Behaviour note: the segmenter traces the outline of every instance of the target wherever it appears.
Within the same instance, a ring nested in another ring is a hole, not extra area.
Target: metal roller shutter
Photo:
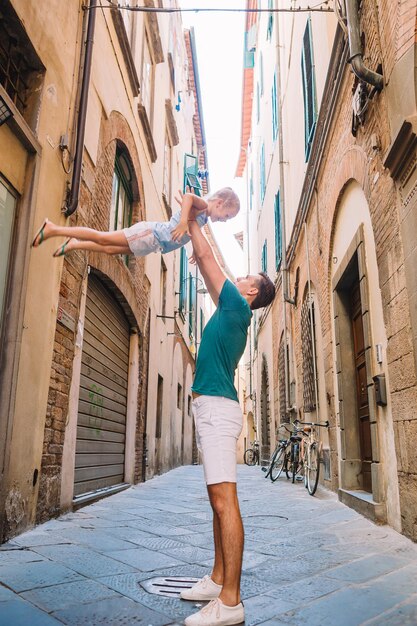
[[[76,446],[74,497],[124,482],[124,475],[127,393],[129,353],[129,326],[122,310],[102,284],[95,276],[89,278],[84,329]]]

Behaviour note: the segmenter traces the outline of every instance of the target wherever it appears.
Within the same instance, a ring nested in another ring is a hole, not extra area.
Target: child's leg
[[[118,230],[109,232],[98,231],[94,229],[85,227],[64,227],[58,226],[48,220],[44,228],[44,241],[52,237],[62,236],[67,237],[73,237],[83,241],[87,241],[94,242],[101,245],[123,246],[127,246],[127,241],[123,231]],[[39,243],[40,242],[35,242],[35,248]]]
[[[125,245],[102,245],[94,242],[88,241],[80,241],[75,238],[71,238],[65,246],[65,254],[73,250],[83,250],[96,252],[101,253],[105,253],[109,255],[126,254],[131,254],[131,251],[126,241]],[[58,253],[62,247],[59,247],[56,252]]]

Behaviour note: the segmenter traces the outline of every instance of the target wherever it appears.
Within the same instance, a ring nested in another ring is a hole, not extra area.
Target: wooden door
[[[355,367],[356,389],[357,409],[359,433],[360,447],[362,466],[363,489],[372,493],[372,479],[371,474],[372,450],[367,379],[364,336],[360,292],[359,283],[356,283],[352,289],[351,294],[351,304],[352,302],[351,316],[353,335]]]

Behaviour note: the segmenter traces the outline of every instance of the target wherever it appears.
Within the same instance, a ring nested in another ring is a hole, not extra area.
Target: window
[[[176,29],[176,19],[174,15],[170,13],[169,20],[169,30],[168,53],[167,57],[168,59],[168,64],[171,82],[172,93],[175,93],[176,85],[176,74],[177,56],[180,57],[180,53],[178,51],[179,45]]]
[[[12,7],[10,2],[1,2],[0,29],[0,83],[3,87],[32,130],[36,128],[39,118],[38,114],[41,95],[41,86],[44,76],[44,68],[22,25],[21,21]]]
[[[261,266],[261,270],[264,272],[267,272],[267,240],[265,240],[262,249]]]
[[[164,159],[164,168],[163,189],[163,193],[165,202],[170,208],[171,204],[172,182],[172,147],[169,135],[167,128],[165,134]]]
[[[269,14],[268,18],[267,33],[267,40],[271,40],[272,38],[273,24],[273,15],[272,10]],[[273,9],[273,0],[268,0],[268,9],[271,10]]]
[[[160,294],[161,298],[160,307],[160,312],[161,316],[166,316],[166,298],[167,276],[167,267],[161,255],[161,261],[160,282],[160,287],[161,291]],[[164,317],[160,318],[165,321]]]
[[[199,196],[201,195],[202,187],[199,180],[198,175],[198,164],[197,157],[193,154],[186,153],[184,156],[184,175],[183,192],[187,192],[187,188],[192,188],[194,193]]]
[[[308,294],[303,303],[301,313],[301,333],[303,364],[303,389],[304,411],[309,412],[316,410],[316,388],[317,383],[316,342],[315,317],[314,302]]]
[[[127,227],[131,225],[132,215],[132,204],[133,200],[132,183],[132,170],[126,154],[122,152],[116,154],[114,173],[113,176],[113,183],[110,216],[110,230],[119,230]]]
[[[273,81],[271,98],[272,118],[272,129],[273,141],[275,142],[277,138],[278,134],[278,120],[277,97],[277,77],[275,72],[274,74]]]
[[[311,18],[309,18],[306,27],[303,38],[302,58],[301,62],[303,89],[304,106],[305,128],[305,159],[308,161],[315,130],[317,117],[316,91],[312,39]]]
[[[280,419],[280,423],[288,423],[290,420],[287,414],[286,401],[286,389],[287,385],[286,380],[286,365],[285,361],[286,357],[285,352],[285,346],[284,341],[282,336],[280,343],[278,355],[278,366],[279,388],[279,403]],[[289,367],[288,350],[287,351],[287,367]]]
[[[8,186],[5,180],[0,177],[0,330],[1,328],[6,296],[6,290],[8,274],[10,252],[17,201],[17,197],[12,188]]]
[[[141,89],[141,95],[142,103],[145,108],[150,127],[152,127],[153,119],[154,82],[154,64],[150,47],[148,34],[145,28],[142,66]]]
[[[181,410],[182,410],[183,398],[183,394],[182,385],[179,383],[178,382],[177,389],[177,408]]]
[[[190,395],[188,395],[188,414],[191,418],[192,416],[192,396]]]
[[[162,413],[163,403],[163,379],[158,373],[157,396],[157,408],[156,419],[155,438],[160,440],[162,432],[162,419],[163,411]]]
[[[264,145],[263,143],[261,147],[260,160],[260,194],[261,204],[263,203],[265,195],[266,188],[265,171],[265,150]]]
[[[275,197],[274,207],[275,227],[275,253],[276,269],[278,269],[281,263],[282,259],[282,235],[281,212],[280,194],[279,190]]]
[[[254,67],[254,55],[256,47],[256,23],[244,34],[244,69],[250,69]]]
[[[128,10],[122,10],[120,12],[122,16],[128,39],[130,44],[132,44],[133,20],[134,13]],[[120,7],[131,6],[135,4],[135,2],[131,0],[118,0],[118,1]]]
[[[179,297],[179,312],[184,315],[185,308],[187,299],[187,287],[188,281],[187,277],[188,267],[188,263],[187,252],[183,246],[180,251],[180,274]]]

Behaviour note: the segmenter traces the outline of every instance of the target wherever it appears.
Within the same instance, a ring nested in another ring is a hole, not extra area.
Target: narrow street
[[[0,626],[50,626],[63,623],[78,626],[137,624],[160,626],[179,623],[196,609],[193,603],[149,593],[144,587],[144,581],[163,576],[200,577],[209,571],[212,555],[210,512],[204,490],[201,466],[189,466],[180,468],[29,531],[0,548]],[[247,626],[258,624],[299,626],[410,625],[417,624],[417,546],[388,527],[378,527],[339,502],[334,494],[320,488],[316,497],[310,497],[301,483],[293,485],[284,478],[273,484],[258,469],[239,465],[240,500],[246,533],[242,586]]]

